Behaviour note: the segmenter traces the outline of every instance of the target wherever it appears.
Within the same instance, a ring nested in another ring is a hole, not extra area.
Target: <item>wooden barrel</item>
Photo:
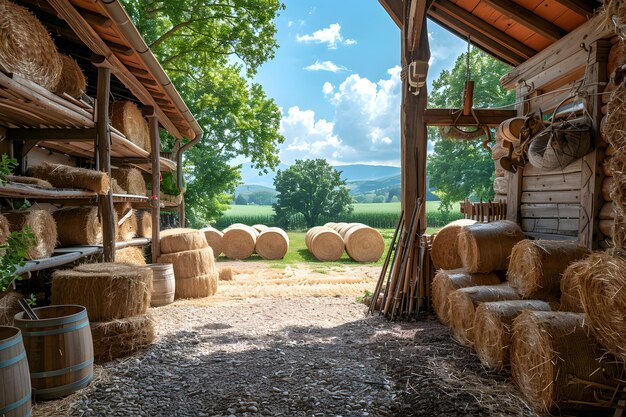
[[[40,320],[29,320],[22,311],[15,316],[15,326],[21,329],[28,361],[33,396],[34,400],[50,400],[71,394],[87,386],[93,378],[93,363],[94,359],[92,338],[86,309],[82,306],[74,305],[56,305],[33,309]]]
[[[153,288],[151,302],[151,307],[157,307],[170,304],[174,301],[175,291],[175,277],[173,265],[169,263],[159,263],[155,264],[150,264],[146,266],[153,270]]]
[[[25,417],[31,415],[31,389],[28,364],[20,330],[14,327],[4,326],[0,326],[0,382],[0,416],[7,417]]]

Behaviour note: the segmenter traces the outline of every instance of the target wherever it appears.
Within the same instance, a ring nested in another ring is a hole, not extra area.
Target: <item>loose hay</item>
[[[305,237],[305,242],[308,249],[313,254],[315,258],[321,261],[335,261],[340,259],[344,252],[344,241],[340,235],[333,229],[323,226],[325,227],[314,227],[308,231]]]
[[[240,260],[249,258],[253,254],[255,247],[257,236],[255,230],[245,225],[237,226],[233,225],[223,231],[222,249],[225,256],[231,259],[236,259]]]
[[[513,247],[507,275],[510,285],[516,289],[523,298],[549,300],[560,297],[560,282],[561,276],[570,263],[584,258],[590,252],[587,248],[580,246],[577,242],[567,241],[532,240],[522,240]]]
[[[495,274],[471,274],[461,269],[453,270],[439,270],[435,276],[432,283],[432,300],[433,308],[440,322],[445,325],[449,325],[449,307],[448,296],[454,291],[458,289],[476,286],[497,285],[501,282],[499,277]]]
[[[7,71],[32,81],[48,89],[53,89],[61,74],[63,65],[57,49],[48,32],[38,19],[25,8],[7,0],[0,0],[0,64]]]
[[[149,268],[125,264],[107,263],[98,263],[94,264],[83,264],[72,270],[57,270],[52,275],[52,304],[78,304],[86,307],[90,321],[109,321],[144,314],[149,306],[152,289],[152,272]]]
[[[496,371],[503,371],[509,364],[509,350],[511,341],[512,327],[513,320],[525,310],[542,311],[551,311],[550,305],[544,301],[532,300],[511,300],[507,301],[488,302],[483,303],[476,308],[474,323],[474,345],[477,354],[484,365]]]
[[[224,267],[219,269],[219,280],[222,281],[232,281],[233,279],[233,272],[231,267]]]
[[[590,328],[603,346],[622,360],[626,361],[626,260],[623,253],[612,255],[605,252],[599,252],[591,255],[586,259],[587,268],[578,274],[580,289],[581,300]]]
[[[36,186],[42,188],[48,189],[52,189],[53,187],[49,182],[41,179],[31,177],[11,175],[6,176],[7,181],[15,183]]]
[[[525,311],[514,320],[511,350],[511,368],[514,381],[530,404],[539,412],[545,412],[589,406],[597,403],[596,395],[601,395],[601,385],[607,386],[611,395],[615,391],[611,387],[614,383],[610,378],[619,376],[621,371],[619,366],[608,359],[600,361],[604,353],[600,346],[588,332],[584,324],[585,319],[583,314],[563,312],[549,312]]]
[[[31,176],[49,181],[54,187],[61,188],[73,188],[90,190],[99,194],[105,194],[109,192],[110,186],[110,179],[105,173],[87,169],[72,167],[65,165],[55,164],[45,162],[31,168]]]
[[[61,95],[65,93],[75,98],[79,98],[81,94],[86,91],[87,84],[86,79],[80,67],[76,61],[69,56],[61,54],[60,56],[62,63],[62,71],[57,83],[53,89],[54,92]]]
[[[50,257],[57,243],[57,225],[51,213],[46,210],[36,210],[4,213],[4,215],[8,221],[11,232],[21,231],[26,225],[30,228],[34,236],[34,244],[28,248],[26,255],[27,259],[37,259]]]
[[[139,170],[135,168],[118,168],[111,170],[111,175],[114,180],[116,180],[120,187],[125,190],[131,195],[147,196],[147,190],[146,183],[143,176]]]
[[[379,231],[368,226],[364,225],[359,225],[349,229],[346,233],[344,239],[346,251],[351,258],[358,262],[374,262],[378,261],[384,252],[385,248],[385,243],[383,238]]]
[[[18,313],[22,311],[18,303],[22,296],[16,292],[8,292],[0,298],[0,325],[5,326],[13,326],[14,320],[14,316]]]
[[[136,351],[146,347],[153,343],[155,336],[154,321],[150,314],[146,314],[105,322],[93,322],[90,324],[93,342],[94,352],[94,357],[97,363],[102,363],[126,356]]]
[[[561,278],[560,285],[561,294],[560,299],[560,311],[580,313],[584,312],[580,291],[580,276],[586,275],[589,268],[589,263],[587,259],[583,259],[570,264],[563,273]]]
[[[223,252],[222,247],[223,233],[220,231],[211,227],[200,229],[205,235],[208,245],[212,248],[213,252],[215,258],[219,257]]]
[[[0,214],[0,244],[1,244],[5,243],[8,239],[10,235],[10,228],[8,219],[4,216],[5,215]]]
[[[499,270],[506,270],[508,266],[508,260],[513,247],[526,237],[520,227],[514,222],[504,220],[491,223],[477,223],[472,225],[464,226],[459,233],[459,253],[465,269],[472,273],[487,273]]]
[[[111,122],[112,126],[126,136],[126,138],[141,148],[150,151],[150,143],[149,128],[146,121],[143,117],[141,110],[133,103],[129,101],[116,101],[111,104]]]
[[[472,346],[474,342],[473,326],[474,326],[475,311],[479,304],[487,302],[513,300],[517,300],[521,299],[518,293],[511,287],[507,284],[501,284],[490,286],[477,286],[459,289],[452,292],[448,297],[450,326],[452,331],[453,337],[461,344],[467,346]]]
[[[118,263],[138,265],[146,265],[146,262],[143,247],[127,247],[122,249],[116,250],[115,258],[115,262]]]
[[[466,219],[461,219],[450,223],[440,230],[433,239],[431,253],[433,263],[436,268],[440,268],[446,270],[452,270],[460,268],[463,266],[458,247],[458,236],[463,226],[474,225],[477,221]]]
[[[61,246],[88,245],[96,245],[102,243],[102,229],[98,214],[98,209],[95,207],[81,207],[77,208],[70,208],[58,210],[52,213],[57,226],[58,232],[58,240]]]
[[[115,178],[111,178],[111,190],[113,194],[127,194],[129,193],[120,186]]]
[[[152,217],[151,212],[143,210],[145,211],[140,211],[136,213],[137,221],[137,236],[144,238],[152,238]]]
[[[280,228],[272,227],[260,233],[256,241],[256,251],[263,259],[270,260],[283,259],[289,248],[289,238],[286,232]]]
[[[160,235],[160,246],[162,254],[167,254],[207,248],[208,244],[204,233],[200,230],[181,228],[164,230]]]
[[[137,218],[131,204],[129,203],[118,203],[113,205],[116,213],[118,221],[116,223],[116,237],[118,241],[127,241],[131,240],[136,236],[137,230]],[[130,214],[128,217],[129,212],[130,210]]]

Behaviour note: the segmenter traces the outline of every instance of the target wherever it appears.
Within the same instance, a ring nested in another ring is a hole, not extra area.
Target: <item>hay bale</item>
[[[5,178],[10,182],[34,186],[46,189],[52,189],[53,187],[50,182],[40,179],[31,177],[11,175],[9,175]]]
[[[536,411],[545,413],[566,408],[587,407],[597,401],[598,383],[610,387],[615,383],[610,378],[618,376],[623,368],[607,359],[600,360],[604,353],[600,346],[588,332],[583,314],[563,312],[525,311],[514,320],[510,357],[513,379],[526,399]]]
[[[219,257],[222,253],[223,237],[223,233],[220,231],[211,227],[207,227],[200,230],[205,234],[208,245],[212,248],[213,252],[215,258]]]
[[[131,101],[116,101],[111,104],[111,123],[114,128],[118,130],[129,140],[141,148],[150,151],[150,138],[148,125],[142,114],[141,110]]]
[[[509,182],[507,177],[498,177],[494,180],[493,184],[493,188],[495,193],[498,194],[507,194],[508,192],[508,186]]]
[[[219,280],[222,281],[232,281],[233,277],[233,272],[231,267],[224,267],[219,269]]]
[[[10,227],[8,219],[2,214],[0,214],[0,244],[1,244],[5,243],[8,239],[10,235]]]
[[[500,278],[495,274],[471,274],[459,268],[454,270],[439,270],[435,276],[432,283],[432,300],[433,308],[440,322],[445,325],[449,325],[449,307],[448,296],[454,291],[458,289],[476,286],[497,285],[501,283]]]
[[[260,234],[265,231],[268,230],[269,227],[265,225],[260,224],[257,224],[250,226],[254,229]]]
[[[111,179],[111,190],[113,194],[128,194],[128,192],[121,187],[118,183],[116,179],[112,178]]]
[[[0,297],[0,326],[13,326],[14,320],[14,316],[22,310],[18,303],[22,296],[16,292],[9,292]]]
[[[346,234],[352,229],[361,226],[367,226],[361,223],[349,223],[338,229],[337,231],[341,237],[345,239]]]
[[[136,213],[137,223],[137,236],[144,238],[152,238],[152,215],[150,211],[143,211],[139,211]]]
[[[626,305],[626,259],[623,254],[614,256],[605,252],[599,252],[591,255],[586,259],[587,268],[578,274],[582,305],[586,314],[589,326],[594,334],[605,348],[619,358],[626,361]]]
[[[253,254],[255,247],[257,236],[255,230],[247,226],[243,225],[239,226],[233,225],[223,231],[222,249],[225,256],[231,259],[247,259]]]
[[[604,220],[613,220],[615,217],[615,213],[613,204],[609,203],[605,203],[602,207],[598,215],[599,219]]]
[[[27,259],[37,259],[50,257],[57,243],[57,225],[51,213],[46,210],[35,209],[31,210],[18,212],[9,212],[4,214],[9,223],[10,232],[15,232],[22,231],[26,225],[30,228],[34,236],[35,243],[28,248],[26,255]]]
[[[74,98],[79,98],[86,90],[87,84],[86,79],[80,67],[76,61],[67,55],[61,54],[60,56],[62,63],[62,71],[57,83],[53,88],[53,92],[61,95],[65,93]]]
[[[314,227],[308,231],[305,240],[308,248],[315,258],[321,261],[335,261],[340,259],[344,251],[344,241],[336,231],[330,228],[324,227]]]
[[[560,277],[569,264],[585,257],[590,252],[587,248],[580,246],[576,241],[523,240],[514,246],[511,255],[507,277],[510,285],[516,289],[522,297],[529,299],[551,300],[560,297]]]
[[[338,231],[349,223],[343,222],[338,222],[340,223],[336,223],[332,226],[330,226],[332,229],[338,232],[340,232]]]
[[[551,311],[551,307],[547,302],[535,300],[510,300],[508,301],[486,302],[478,306],[475,312],[473,331],[474,335],[474,345],[477,354],[484,366],[497,371],[503,371],[509,364],[509,352],[511,340],[513,320],[525,310],[542,311]]]
[[[97,363],[102,363],[106,362],[129,355],[152,344],[155,338],[154,320],[150,314],[145,314],[106,322],[94,322],[90,323],[93,342],[94,358]]]
[[[459,252],[464,268],[473,273],[487,273],[499,270],[506,270],[508,266],[508,260],[514,245],[524,239],[525,235],[521,229],[516,223],[505,220],[489,223],[477,223],[472,225],[464,226],[459,233]]]
[[[99,194],[105,194],[109,192],[110,186],[110,179],[105,173],[93,170],[73,167],[65,165],[55,164],[44,162],[31,168],[30,171],[32,176],[41,179],[49,181],[54,187],[61,188],[70,188],[83,189],[95,192]]]
[[[440,268],[446,270],[460,269],[463,265],[458,248],[458,235],[464,226],[475,224],[477,221],[466,219],[461,219],[448,224],[438,232],[433,239],[431,253],[433,263],[436,268]]]
[[[614,184],[614,179],[611,177],[605,177],[602,183],[602,187],[601,189],[603,200],[609,202],[613,201],[613,199],[611,195],[611,189],[613,188]]]
[[[143,176],[139,170],[135,168],[118,168],[111,170],[111,175],[114,180],[116,180],[120,187],[128,192],[128,194],[134,195],[147,196],[147,190],[146,183]]]
[[[467,346],[472,346],[474,342],[473,325],[474,327],[475,310],[481,303],[488,302],[512,300],[517,300],[521,299],[518,293],[512,287],[505,283],[505,284],[487,286],[477,286],[465,288],[461,288],[450,293],[448,297],[449,309],[448,315],[453,336],[460,344]]]
[[[612,220],[600,220],[598,223],[598,230],[604,235],[610,237],[612,237],[614,233],[614,229],[615,221],[611,219]]]
[[[215,264],[211,248],[206,248],[162,255],[158,260],[159,263],[170,263],[173,265],[176,284],[175,285],[175,298],[197,298],[206,297],[215,293],[217,289],[218,273]]]
[[[160,246],[162,254],[167,254],[207,248],[208,244],[204,233],[199,230],[182,228],[164,230],[160,235]]]
[[[384,252],[385,248],[385,243],[383,238],[379,231],[368,226],[364,225],[358,225],[349,229],[346,233],[344,239],[346,251],[351,258],[358,262],[374,262],[378,261]]]
[[[332,222],[328,222],[322,226],[325,226],[323,227],[333,228],[333,226],[337,223]]]
[[[289,238],[286,232],[280,228],[272,227],[260,233],[256,241],[256,251],[263,259],[270,260],[283,259],[289,248]]]
[[[138,265],[146,265],[146,262],[143,247],[127,247],[122,249],[116,250],[115,261],[117,263],[129,264]]]
[[[7,71],[32,81],[48,89],[53,89],[58,82],[63,66],[59,53],[47,30],[36,17],[26,9],[8,0],[0,0],[0,64]]]
[[[580,284],[579,277],[586,274],[589,267],[589,262],[585,259],[571,263],[566,269],[561,276],[560,285],[561,294],[560,299],[560,311],[565,311],[579,313],[584,313],[580,291]]]
[[[149,268],[125,264],[109,263],[95,263],[93,264],[82,264],[72,270],[57,270],[52,275],[52,304],[77,304],[86,307],[90,321],[107,321],[145,314],[150,304],[152,288],[152,272]]]
[[[129,203],[118,203],[113,205],[117,216],[116,229],[116,239],[119,241],[127,241],[131,240],[136,236],[137,230],[137,218],[131,204]]]
[[[54,219],[57,225],[58,233],[58,239],[60,246],[91,245],[97,245],[102,243],[102,229],[98,214],[98,209],[95,207],[77,207],[58,210],[52,213]]]

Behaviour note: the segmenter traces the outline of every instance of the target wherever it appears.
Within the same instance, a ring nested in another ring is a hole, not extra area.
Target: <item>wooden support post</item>
[[[150,134],[151,147],[152,151],[151,157],[152,185],[152,194],[150,204],[151,208],[152,228],[152,241],[151,245],[152,253],[152,262],[156,262],[160,254],[160,180],[161,176],[160,161],[160,140],[158,119],[152,107],[144,108],[144,114],[147,115]]]
[[[98,169],[107,174],[110,178],[111,172],[111,164],[110,160],[111,152],[111,135],[109,117],[109,107],[110,87],[111,69],[104,66],[99,66],[98,69],[96,105],[97,117],[96,125],[97,127],[97,159]],[[103,233],[103,253],[105,262],[115,262],[115,228],[113,206],[112,192],[111,188],[107,194],[99,196],[98,201],[99,212]]]
[[[186,224],[185,205],[184,194],[183,192],[183,197],[180,204],[178,208],[179,216],[179,227],[184,228]]]
[[[523,177],[523,168],[519,168],[515,174],[508,172],[506,174],[508,181],[507,206],[506,219],[517,223],[521,222],[520,208],[521,208],[522,185]],[[524,104],[525,92],[525,87],[521,85],[517,87],[516,100],[516,108],[518,116],[524,116],[525,112]]]

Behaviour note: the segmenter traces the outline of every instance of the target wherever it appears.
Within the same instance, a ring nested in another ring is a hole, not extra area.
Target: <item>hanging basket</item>
[[[464,127],[464,129],[454,126],[443,126],[439,127],[439,131],[442,137],[446,139],[467,140],[474,140],[485,136],[486,132],[484,127],[480,126],[468,127]]]

